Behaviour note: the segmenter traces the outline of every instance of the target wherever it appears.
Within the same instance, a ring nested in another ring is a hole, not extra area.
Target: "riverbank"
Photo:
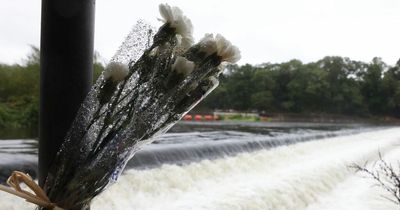
[[[249,112],[219,112],[214,112],[192,113],[185,116],[182,121],[228,121],[251,122],[300,122],[323,123],[343,123],[348,124],[352,123],[361,124],[372,124],[395,125],[400,124],[400,119],[395,117],[387,116],[368,116],[364,117],[343,115],[322,113],[309,113],[305,114],[291,113],[275,113],[261,114]]]
[[[272,113],[274,114],[265,115],[270,119],[267,121],[276,122],[304,122],[327,123],[356,123],[379,124],[400,124],[400,119],[395,117],[387,116],[374,116],[362,117],[342,115],[322,113],[318,114],[309,113],[311,114],[303,114],[281,113]]]
[[[238,122],[236,123],[245,122],[254,122],[277,123],[322,123],[327,125],[332,124],[352,124],[389,125],[400,125],[400,119],[388,116],[380,116],[360,117],[340,115],[330,114],[304,114],[282,113],[260,114],[255,113],[235,112],[228,114],[223,114],[215,112],[217,113],[197,114],[190,114],[191,118],[183,118],[180,122],[189,122],[193,123],[200,122]],[[6,127],[0,128],[0,139],[38,139],[38,130],[36,125],[31,128],[27,127]]]

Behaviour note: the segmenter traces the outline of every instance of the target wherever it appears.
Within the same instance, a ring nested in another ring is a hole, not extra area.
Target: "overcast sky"
[[[400,57],[400,0],[246,0],[242,1],[230,0],[173,0],[169,1],[149,0],[138,1],[132,0],[96,0],[96,11],[95,48],[106,61],[110,59],[133,25],[139,19],[144,19],[158,27],[161,23],[156,19],[160,16],[157,9],[160,2],[180,7],[191,20],[194,26],[194,36],[197,41],[206,33],[220,33],[233,43],[239,47],[242,53],[240,64],[248,63],[257,64],[268,62],[283,62],[295,58],[304,62],[315,61],[327,55],[336,55],[349,57],[356,60],[369,61],[376,56],[381,57],[389,64],[394,64]],[[40,34],[40,16],[41,0],[0,0],[1,4],[0,9],[0,63],[11,63],[20,62],[28,53],[31,45],[39,46]]]

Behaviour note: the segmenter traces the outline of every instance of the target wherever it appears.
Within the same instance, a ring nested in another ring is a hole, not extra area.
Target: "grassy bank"
[[[307,114],[287,113],[273,113],[268,115],[262,116],[250,116],[242,114],[233,115],[225,116],[218,116],[218,120],[227,121],[232,121],[255,122],[304,122],[327,123],[360,123],[383,124],[400,124],[400,119],[392,117],[386,116],[369,116],[361,117],[341,115],[329,114],[319,114],[311,113]]]

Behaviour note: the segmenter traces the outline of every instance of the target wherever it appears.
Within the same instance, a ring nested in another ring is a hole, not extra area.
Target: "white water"
[[[134,209],[143,210],[157,209],[168,210],[190,209],[225,210],[269,210],[299,210],[303,209],[310,210],[389,210],[398,208],[380,196],[384,192],[377,188],[371,187],[373,183],[359,175],[352,172],[347,166],[356,163],[360,163],[377,158],[378,150],[390,161],[400,160],[400,128],[394,128],[346,136],[336,137],[320,141],[313,141],[249,153],[245,153],[232,157],[217,159],[211,161],[207,160],[183,166],[166,165],[160,168],[145,170],[130,170],[113,186],[95,200],[92,207],[93,210],[111,209],[120,210]],[[0,209],[11,210],[33,209],[33,205],[28,205],[20,199],[1,193],[0,202]]]

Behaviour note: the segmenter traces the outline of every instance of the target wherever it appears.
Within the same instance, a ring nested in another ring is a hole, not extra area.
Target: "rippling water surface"
[[[358,175],[348,168],[349,165],[376,159],[379,150],[390,162],[400,158],[400,128],[356,125],[278,123],[216,123],[183,123],[177,126],[170,132],[156,139],[154,143],[143,148],[128,165],[128,168],[118,182],[95,200],[92,209],[224,209],[306,209],[311,210],[324,209],[347,209],[351,210],[366,209],[396,209],[391,203],[381,198],[381,190],[371,187],[372,183]],[[8,170],[18,167],[35,174],[36,160],[36,140],[1,140],[0,145],[0,174],[6,175]],[[27,205],[21,200],[2,194],[0,201],[5,209],[31,209],[32,206]]]

